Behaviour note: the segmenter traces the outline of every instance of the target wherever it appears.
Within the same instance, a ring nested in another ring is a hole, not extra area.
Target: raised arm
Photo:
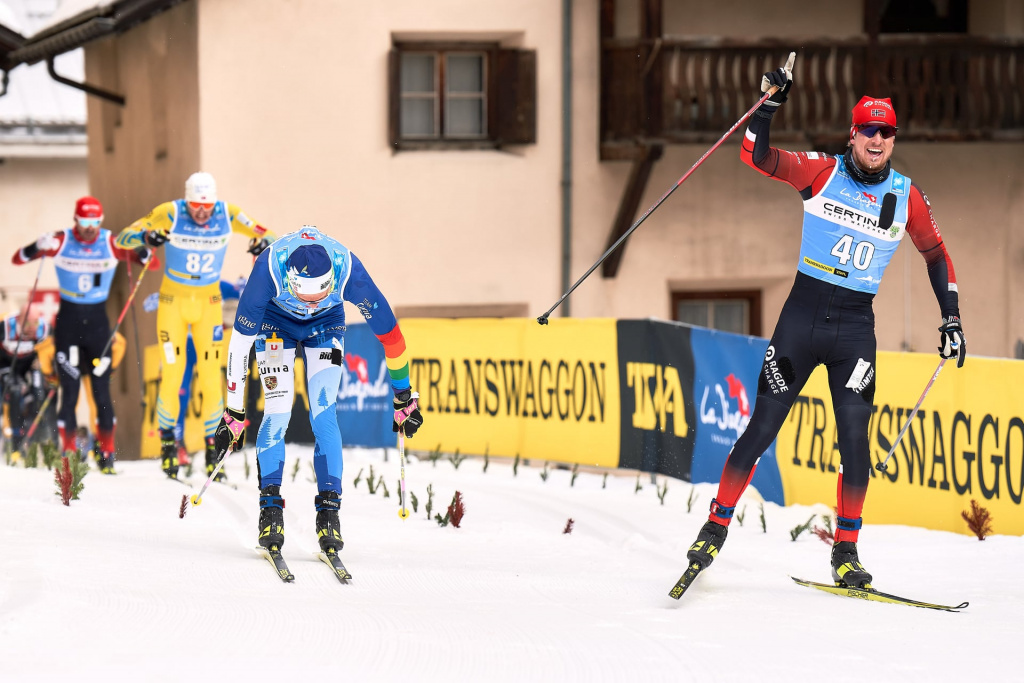
[[[156,247],[166,242],[168,232],[174,224],[176,213],[176,207],[174,202],[165,202],[156,207],[144,217],[137,220],[120,232],[117,236],[114,243],[118,248],[125,250],[133,250],[139,247],[152,246]]]
[[[39,258],[48,256],[51,257],[56,255],[59,251],[63,243],[64,237],[64,232],[58,232],[54,233],[45,233],[34,242],[21,248],[15,252],[12,258],[13,265],[22,265]]]

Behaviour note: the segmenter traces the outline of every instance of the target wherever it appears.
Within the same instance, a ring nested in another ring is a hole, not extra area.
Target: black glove
[[[966,344],[960,320],[956,315],[943,318],[943,323],[938,329],[941,334],[938,350],[941,357],[947,359],[957,358],[957,368],[963,366],[966,355]]]
[[[423,423],[423,418],[418,406],[418,393],[407,389],[397,393],[393,401],[395,411],[393,421],[393,432],[401,432],[407,437],[411,438]]]
[[[144,233],[143,238],[145,244],[154,247],[158,247],[164,244],[168,238],[167,234],[161,231],[155,230],[149,230]]]
[[[244,411],[239,411],[228,408],[223,415],[214,435],[214,443],[216,448],[218,462],[231,450],[237,451],[242,448],[245,438],[245,428],[246,424]]]
[[[142,265],[146,265],[151,259],[154,253],[154,250],[147,247],[138,247],[134,249],[134,253],[138,262]]]
[[[765,73],[762,77],[762,92],[766,92],[773,86],[780,88],[768,98],[768,102],[773,102],[779,104],[786,102],[788,98],[788,92],[792,85],[791,73],[788,77],[783,67],[779,69]]]
[[[765,110],[773,113],[781,103],[787,102],[788,92],[792,85],[792,72],[795,59],[795,52],[791,52],[784,66],[774,71],[767,72],[762,76],[761,87],[761,93],[767,92],[773,87],[779,87],[757,111]]]
[[[270,244],[269,240],[265,237],[261,239],[255,237],[250,240],[247,252],[255,256],[259,256]]]

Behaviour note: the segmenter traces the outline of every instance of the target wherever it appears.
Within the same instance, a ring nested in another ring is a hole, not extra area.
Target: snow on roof
[[[68,141],[69,131],[78,144],[84,143],[84,130],[70,131],[66,127],[82,129],[86,122],[86,97],[83,92],[56,82],[49,76],[45,62],[32,65],[20,65],[10,72],[7,92],[0,100],[0,145],[41,142],[51,144],[58,141],[40,127],[60,127],[65,129],[58,132],[62,141]],[[0,0],[0,22],[27,37],[53,25],[54,17],[67,16],[68,12],[80,13],[82,4],[101,4],[97,2],[84,3],[79,0]],[[57,57],[55,63],[56,72],[78,82],[84,80],[84,54],[81,48]]]

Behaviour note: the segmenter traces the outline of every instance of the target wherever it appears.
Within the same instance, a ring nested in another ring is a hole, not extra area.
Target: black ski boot
[[[857,588],[870,588],[872,577],[859,560],[856,543],[848,541],[837,542],[833,547],[831,558],[833,580],[837,586]]]
[[[164,473],[169,477],[173,479],[177,479],[179,462],[177,456],[177,447],[172,430],[160,430],[161,442],[161,467]]]
[[[115,474],[114,465],[115,458],[113,453],[98,452],[97,464],[101,473],[106,474]]]
[[[213,473],[216,468],[218,461],[216,444],[213,437],[207,437],[206,442],[205,458],[206,466],[206,472],[208,476]],[[226,480],[226,473],[222,467],[213,480],[219,482]],[[225,457],[228,455],[225,452]]]
[[[340,533],[339,511],[340,503],[340,495],[333,491],[322,491],[315,499],[317,513],[316,524],[318,539],[321,550],[325,553],[338,552],[345,546]]]
[[[687,552],[687,558],[689,562],[698,564],[705,570],[714,560],[726,539],[729,528],[710,520],[702,528],[696,540]]]
[[[284,541],[283,526],[283,509],[286,501],[280,496],[280,485],[269,485],[260,490],[259,545],[271,550],[275,549],[280,550],[283,546]]]

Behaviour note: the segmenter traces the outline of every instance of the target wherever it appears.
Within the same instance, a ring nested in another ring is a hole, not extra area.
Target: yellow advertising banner
[[[146,407],[142,432],[140,458],[160,458],[160,438],[157,417],[157,402],[161,378],[163,350],[155,344],[143,348]],[[193,367],[189,388],[189,399],[185,406],[184,443],[187,452],[192,454],[204,452],[205,446],[205,430],[200,392]],[[308,411],[303,361],[296,357],[294,370],[296,401],[303,401]],[[223,354],[220,373],[222,395],[226,396],[226,379],[225,372],[226,354]],[[262,415],[264,404],[263,392],[257,388],[256,411]],[[254,363],[250,369],[249,381],[259,386],[259,377]],[[232,329],[224,329],[224,349],[228,346]]]
[[[886,473],[875,469],[876,463],[883,462],[940,361],[936,354],[877,353],[877,385],[869,434],[872,476],[863,513],[865,523],[903,524],[970,534],[961,512],[969,509],[972,498],[992,513],[994,534],[1024,535],[1024,511],[1021,504],[1024,488],[1024,394],[1018,388],[1024,384],[1024,362],[968,357],[963,369],[948,360],[889,462]],[[836,476],[840,463],[834,416],[824,367],[818,368],[802,391],[778,437],[776,452],[787,504],[836,504]]]
[[[410,352],[411,385],[420,395],[419,403],[425,423],[416,435],[414,447],[431,450],[440,445],[442,451],[513,456],[617,468],[620,438],[619,378],[617,356],[616,323],[613,319],[553,319],[545,327],[530,319],[405,319],[400,324]]]

